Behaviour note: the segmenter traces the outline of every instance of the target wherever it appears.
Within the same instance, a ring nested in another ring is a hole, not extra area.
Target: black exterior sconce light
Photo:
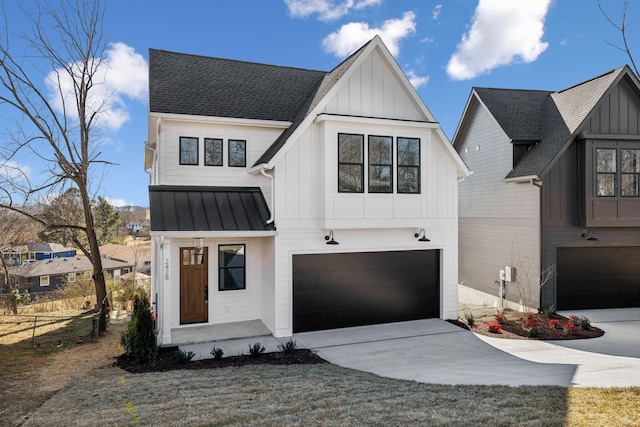
[[[329,235],[327,235],[323,238],[327,241],[326,244],[329,245],[337,245],[340,243],[335,240],[334,239],[333,235],[333,231],[330,231]]]
[[[198,255],[202,255],[204,251],[204,238],[193,238],[193,245],[195,248],[195,254]]]
[[[598,240],[595,236],[592,230],[588,229],[590,230],[582,230],[582,238],[587,240],[590,241],[596,241]]]
[[[421,228],[419,232],[414,234],[414,237],[418,239],[418,241],[423,242],[430,242],[430,239],[427,238],[425,234],[425,230]],[[420,237],[421,236],[423,237]]]

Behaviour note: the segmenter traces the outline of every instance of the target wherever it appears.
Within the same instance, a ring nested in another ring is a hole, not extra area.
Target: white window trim
[[[46,275],[47,276],[40,276],[40,285],[41,287],[45,287],[49,286],[50,282],[50,276]]]

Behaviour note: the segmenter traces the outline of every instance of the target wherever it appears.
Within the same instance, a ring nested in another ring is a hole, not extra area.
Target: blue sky
[[[119,204],[148,205],[147,187],[149,176],[143,169],[143,143],[147,138],[147,62],[149,48],[311,69],[330,71],[350,53],[375,35],[379,34],[448,136],[452,139],[472,86],[556,90],[571,86],[629,62],[627,55],[608,44],[622,45],[621,34],[607,22],[595,0],[438,0],[180,0],[108,0],[104,25],[105,36],[112,44],[108,52],[111,68],[106,75],[115,96],[114,113],[105,123],[106,141],[101,148],[103,158],[115,163],[101,181],[100,194]],[[628,10],[630,41],[639,40],[640,2],[632,2]],[[601,0],[612,20],[620,21],[624,0]],[[21,157],[17,165],[33,177],[43,169],[33,158]],[[640,61],[640,46],[633,46]]]

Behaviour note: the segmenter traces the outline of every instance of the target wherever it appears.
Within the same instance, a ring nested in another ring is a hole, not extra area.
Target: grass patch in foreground
[[[354,425],[402,425],[457,426],[480,425],[505,426],[553,426],[594,425],[584,412],[572,406],[577,402],[584,404],[594,401],[606,409],[606,425],[630,425],[630,414],[639,413],[638,398],[639,389],[611,389],[603,394],[595,394],[599,389],[568,389],[557,387],[456,386],[426,384],[385,378],[328,364],[292,366],[250,366],[210,370],[165,372],[132,375],[114,368],[114,374],[96,381],[89,378],[56,395],[31,416],[25,425],[69,425],[81,419],[85,425],[101,425],[106,419],[113,425]],[[595,425],[603,425],[602,418]]]

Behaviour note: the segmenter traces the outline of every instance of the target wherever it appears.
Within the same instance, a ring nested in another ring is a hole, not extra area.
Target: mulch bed
[[[587,330],[579,327],[570,333],[565,332],[564,326],[571,322],[572,320],[558,314],[554,314],[549,317],[541,313],[528,315],[531,320],[536,326],[538,332],[536,336],[531,336],[527,326],[532,326],[532,324],[527,325],[521,314],[508,316],[500,326],[501,330],[498,332],[490,332],[487,323],[497,321],[494,316],[477,319],[473,327],[458,321],[456,321],[473,332],[484,335],[498,338],[517,339],[558,340],[569,340],[594,338],[602,336],[606,332],[596,327],[590,326]],[[549,322],[553,319],[557,320],[558,324],[554,327],[550,326]]]
[[[138,364],[132,358],[125,354],[118,357],[113,364],[131,373],[162,372],[166,371],[183,369],[183,370],[223,368],[250,365],[291,365],[328,363],[312,351],[305,349],[297,349],[290,353],[276,352],[268,353],[264,353],[257,356],[243,355],[224,357],[221,359],[206,359],[195,361],[182,362],[176,355],[178,347],[162,347],[159,350],[155,363],[151,364]]]

